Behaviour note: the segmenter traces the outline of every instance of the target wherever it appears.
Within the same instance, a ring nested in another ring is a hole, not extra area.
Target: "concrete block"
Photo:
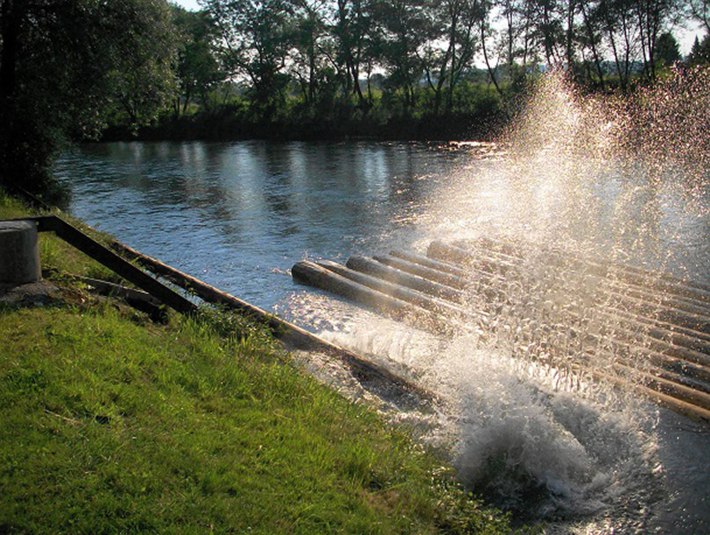
[[[41,271],[38,244],[38,231],[35,223],[31,221],[0,221],[0,283],[11,284],[21,284],[35,282],[41,279]]]

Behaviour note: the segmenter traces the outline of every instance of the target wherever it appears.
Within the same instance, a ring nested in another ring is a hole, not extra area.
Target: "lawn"
[[[153,324],[142,314],[112,300],[99,300],[64,281],[63,297],[53,304],[30,308],[0,307],[0,532],[85,533],[141,531],[169,532],[304,533],[508,533],[508,518],[462,492],[445,463],[413,441],[405,429],[393,428],[367,407],[352,403],[299,370],[265,331],[240,319],[230,321],[236,328],[225,334],[223,313],[200,314],[197,318],[172,315],[166,325]],[[48,237],[54,266],[84,273],[95,268]],[[0,195],[0,217],[13,217],[23,212],[16,203]]]

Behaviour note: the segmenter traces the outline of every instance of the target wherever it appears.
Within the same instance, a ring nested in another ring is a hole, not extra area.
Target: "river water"
[[[282,315],[341,344],[369,354],[378,354],[405,368],[427,386],[450,394],[458,408],[445,418],[456,423],[431,439],[455,443],[453,459],[464,480],[481,486],[527,518],[546,520],[551,532],[601,533],[622,532],[699,533],[710,529],[708,457],[710,441],[708,428],[641,401],[619,408],[619,401],[601,401],[527,377],[504,350],[485,349],[472,337],[444,341],[357,309],[339,300],[294,284],[287,270],[298,260],[326,258],[344,263],[349,255],[384,253],[394,248],[423,251],[432,239],[460,239],[495,234],[546,243],[572,242],[586,254],[605,251],[606,257],[708,283],[710,256],[707,191],[611,170],[613,165],[589,167],[577,156],[538,151],[531,162],[500,166],[512,160],[507,148],[491,144],[335,143],[246,141],[229,143],[184,142],[87,144],[64,154],[56,164],[56,175],[72,189],[71,212],[95,228],[109,232],[123,242],[241,298]],[[512,465],[505,477],[481,473],[481,465]]]
[[[259,306],[271,309],[294,289],[286,270],[303,257],[341,258],[355,252],[372,253],[399,240],[408,241],[416,237],[416,217],[433,192],[465,154],[433,146],[401,144],[273,143],[249,141],[229,144],[192,142],[188,143],[119,143],[87,145],[63,156],[57,164],[57,174],[70,185],[73,196],[71,211],[95,227],[112,232],[122,241]]]

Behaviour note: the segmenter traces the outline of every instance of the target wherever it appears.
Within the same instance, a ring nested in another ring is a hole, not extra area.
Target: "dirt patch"
[[[59,304],[65,301],[61,289],[55,284],[45,280],[19,285],[0,284],[0,305],[15,307],[43,306]]]

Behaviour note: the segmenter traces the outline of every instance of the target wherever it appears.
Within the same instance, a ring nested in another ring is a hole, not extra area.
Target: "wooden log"
[[[489,302],[494,303],[498,306],[502,303],[509,303],[508,297],[500,287],[504,284],[506,279],[500,275],[472,268],[465,270],[455,266],[449,263],[436,260],[420,255],[397,251],[393,251],[390,255],[425,267],[441,271],[445,273],[462,279],[462,284],[467,284],[468,289],[475,289],[475,293],[480,294],[483,298]],[[470,301],[470,295],[467,295],[467,301]],[[449,269],[450,265],[454,269]]]
[[[399,298],[407,300],[407,292],[398,293],[398,286],[384,282],[372,277],[365,276],[332,262],[324,262],[322,265],[344,276],[352,275],[357,282],[394,295]],[[648,356],[654,364],[667,367],[680,373],[686,373],[710,382],[710,375],[701,368],[693,367],[682,361],[670,358],[652,351]],[[668,383],[674,382],[682,385],[683,376],[660,369],[654,374]],[[418,305],[438,314],[447,313],[436,303],[426,299],[416,301]],[[615,346],[626,352],[634,349],[633,345],[614,342]],[[587,335],[590,340],[596,343],[603,341],[599,336]],[[706,383],[698,382],[696,386],[700,385],[701,389],[706,388]],[[576,336],[583,336],[573,328],[571,332],[576,332]],[[638,348],[646,353],[646,348]],[[689,384],[695,384],[692,380],[688,380]]]
[[[369,307],[388,316],[401,320],[428,331],[440,334],[451,334],[455,331],[452,325],[426,309],[365,286],[309,261],[302,261],[296,263],[291,270],[294,280],[331,292]]]
[[[624,364],[619,363],[614,366],[622,372],[622,376],[626,375],[630,379],[639,381],[643,386],[677,399],[694,405],[710,411],[710,395],[700,390],[689,387],[679,383],[657,375],[632,368]]]
[[[689,381],[677,381],[690,387],[698,381],[704,385],[700,390],[706,390],[710,384],[710,368],[705,365],[691,362],[660,353],[624,340],[611,337],[608,333],[596,333],[587,331],[581,326],[576,326],[569,322],[562,324],[543,324],[531,318],[527,323],[528,329],[518,334],[514,343],[519,346],[528,346],[531,356],[535,357],[536,351],[549,354],[552,364],[566,366],[571,354],[584,354],[588,356],[586,365],[591,368],[595,367],[599,356],[604,357],[605,361],[622,364],[634,368],[640,364],[636,355],[643,355],[647,362],[653,365],[651,372],[670,379],[683,376],[688,377]],[[555,343],[555,339],[564,339],[573,341],[572,348],[559,346]],[[514,332],[514,326],[511,326],[510,332]]]
[[[666,322],[632,314],[627,311],[611,306],[607,310],[599,312],[601,313],[620,318],[635,325],[641,325],[649,335],[661,340],[665,340],[674,345],[686,347],[705,354],[710,354],[710,337],[704,333]]]
[[[559,264],[568,264],[572,262],[583,270],[591,270],[601,276],[621,279],[628,283],[644,289],[652,288],[663,293],[668,293],[691,300],[693,302],[706,306],[710,304],[710,286],[696,281],[680,279],[667,273],[648,271],[638,267],[607,262],[570,252],[560,248],[538,245],[535,249],[544,251],[551,262],[555,262]],[[524,258],[523,247],[519,244],[507,244],[488,238],[480,238],[470,243],[474,246],[478,246],[520,258]]]
[[[644,333],[648,332],[654,339],[650,341],[651,349],[660,353],[689,361],[697,364],[708,365],[710,361],[710,345],[702,341],[702,333],[696,333],[700,336],[689,336],[685,333],[675,333],[670,323],[664,326],[666,330],[660,329],[653,324],[639,322],[640,317],[614,309],[607,310],[601,309],[597,313],[615,322],[615,316],[620,316],[627,319],[627,323],[618,322],[618,329],[625,339],[634,340],[638,343],[643,343],[637,329],[628,326],[628,318],[633,319],[636,325],[642,327]],[[579,321],[580,317],[573,310],[567,310],[563,314],[565,320]],[[480,280],[492,286],[500,280],[492,274],[489,279],[481,276]],[[490,298],[490,293],[485,295]]]
[[[686,312],[702,318],[706,321],[710,321],[710,304],[705,303],[695,300],[671,294],[664,294],[652,291],[647,287],[636,286],[615,278],[613,275],[604,277],[595,273],[591,275],[605,281],[604,288],[608,292],[629,297],[633,297],[641,301],[648,302],[654,306],[659,307]]]
[[[387,255],[377,255],[372,258],[381,263],[411,274],[416,275],[458,290],[465,290],[469,285],[468,281],[447,273],[443,273],[437,270],[429,268],[398,258]]]
[[[601,370],[594,366],[594,360],[590,359],[586,364],[577,361],[569,364],[565,364],[564,367],[579,377],[589,377],[595,381],[617,386],[625,392],[630,388],[656,402],[690,418],[705,422],[710,422],[710,410],[695,403],[677,397],[678,390],[671,387],[667,389],[676,395],[671,395],[658,388],[658,383],[649,382],[657,378],[651,374],[640,372],[636,369],[621,362],[617,363],[610,370]],[[542,360],[533,355],[533,360]],[[647,382],[642,381],[643,377]],[[695,396],[694,392],[691,396]]]
[[[613,334],[616,330],[626,340],[631,340],[635,343],[647,347],[653,351],[680,358],[686,361],[701,364],[705,366],[710,366],[710,352],[698,351],[688,346],[676,343],[667,337],[673,333],[663,332],[650,326],[625,320],[616,315],[603,311],[596,311],[596,314],[606,321]]]
[[[622,334],[623,339],[610,341],[617,349],[625,353],[634,350],[642,351],[654,365],[659,366],[656,374],[674,374],[675,378],[683,377],[677,374],[685,373],[693,376],[685,382],[694,383],[692,377],[697,377],[703,380],[710,380],[709,372],[707,368],[692,363],[697,363],[703,365],[707,364],[708,359],[706,355],[688,350],[684,348],[676,347],[663,341],[652,342],[647,346],[648,341],[639,337],[631,330],[623,330],[616,325],[614,335]],[[567,325],[565,329],[566,333],[573,334],[577,337],[583,336],[595,344],[602,342],[598,336],[585,335],[583,329]],[[573,314],[567,313],[567,319],[575,319]],[[674,372],[664,372],[663,369],[674,370]],[[634,344],[641,345],[635,349]],[[621,334],[615,331],[622,330]],[[581,319],[577,316],[576,320]]]
[[[676,411],[696,419],[709,421],[710,411],[710,394],[707,390],[707,383],[703,383],[701,389],[685,377],[655,369],[647,370],[637,368],[634,363],[620,356],[613,356],[611,366],[600,369],[596,363],[599,353],[592,352],[587,350],[588,359],[585,363],[577,359],[573,363],[563,362],[561,366],[580,376],[588,375],[599,381],[618,386],[625,390],[632,388],[652,399]],[[553,358],[551,362],[545,361],[553,366],[559,367],[560,363]],[[534,354],[529,354],[534,360],[545,360],[539,358]],[[609,358],[609,353],[604,355]]]
[[[600,369],[594,366],[595,354],[590,354],[590,359],[585,363],[578,360],[562,366],[579,377],[589,377],[595,381],[617,386],[625,392],[630,388],[656,402],[690,418],[705,422],[710,422],[710,410],[702,405],[707,404],[708,397],[697,391],[689,391],[686,385],[675,383],[668,384],[659,377],[651,373],[641,371],[623,361],[618,361],[608,369]],[[533,360],[544,361],[531,354]],[[695,400],[700,399],[700,406]]]
[[[642,282],[646,284],[636,284],[617,277],[617,273],[611,268],[592,261],[550,253],[542,253],[542,258],[552,268],[558,268],[573,273],[578,273],[593,279],[600,279],[604,281],[603,286],[604,291],[612,295],[634,298],[658,308],[687,312],[701,320],[710,321],[710,302],[706,302],[692,298],[680,296],[676,294],[654,291],[650,287],[652,282],[649,277]],[[466,254],[457,255],[465,262],[484,264],[490,271],[507,273],[515,269],[522,269],[523,256],[512,256],[485,247],[476,249],[475,245],[468,248],[457,245],[448,245],[462,250],[470,255],[466,261]],[[438,243],[436,247],[443,248]]]
[[[511,262],[501,262],[484,258],[479,258],[470,252],[460,248],[436,240],[431,242],[427,250],[427,257],[452,263],[462,268],[467,269],[474,267],[489,273],[494,274],[506,275],[511,270],[515,269],[516,265]]]
[[[623,390],[631,388],[662,405],[680,414],[682,414],[692,419],[707,423],[710,422],[710,410],[706,409],[695,404],[682,400],[646,386],[630,382],[625,378],[595,371],[589,372],[595,379],[616,385]]]
[[[654,368],[646,372],[651,375],[665,380],[671,382],[708,394],[710,394],[710,383],[682,374],[676,373],[660,368]]]
[[[710,351],[710,335],[683,325],[662,320],[652,314],[646,316],[631,306],[623,306],[629,301],[611,302],[606,300],[603,305],[594,310],[594,315],[606,318],[613,323],[618,323],[621,329],[633,334],[640,332],[658,341],[660,345],[656,344],[660,350],[661,344],[664,348],[663,351],[669,351],[682,357],[697,362],[706,362]],[[496,275],[478,277],[477,279],[493,287],[502,280]],[[574,314],[571,310],[567,310],[567,314]]]
[[[41,216],[30,218],[37,222],[39,232],[52,231],[59,237],[82,252],[110,269],[133,284],[149,293],[170,307],[182,313],[190,313],[196,311],[196,305],[170,288],[164,285],[89,236],[57,216]]]
[[[353,270],[368,274],[386,281],[419,291],[438,298],[445,299],[453,303],[461,303],[465,301],[465,295],[458,290],[400,270],[380,263],[370,258],[359,256],[351,256],[347,261],[346,266]]]
[[[710,334],[710,319],[696,313],[671,307],[667,305],[652,303],[639,297],[638,292],[633,295],[629,295],[610,290],[608,291],[599,286],[594,287],[602,291],[602,295],[608,295],[625,303],[634,308],[634,312],[653,318],[655,317],[675,323],[691,329]],[[435,258],[439,258],[465,266],[470,264],[477,265],[495,265],[494,260],[482,260],[470,252],[454,246],[435,241],[429,247],[428,254]],[[505,264],[503,272],[508,276],[517,267]]]
[[[598,344],[607,344],[611,346],[619,357],[633,365],[633,361],[629,360],[629,355],[637,354],[641,355],[653,365],[676,373],[690,376],[705,382],[710,383],[710,368],[702,363],[696,363],[654,351],[642,346],[637,345],[633,343],[596,334],[579,332],[577,336],[584,336],[585,338]]]
[[[655,351],[662,352],[668,351],[673,355],[691,361],[705,364],[709,362],[710,344],[705,343],[696,336],[702,333],[694,332],[692,337],[686,333],[680,332],[670,324],[660,328],[651,323],[640,322],[629,314],[625,316],[600,309],[595,313],[619,324],[622,330],[638,339],[633,333],[640,332],[646,335],[648,346]],[[457,276],[464,278],[468,277],[469,273],[451,264],[431,259],[425,256],[401,251],[392,251],[391,255]],[[494,288],[493,284],[488,284],[489,288],[487,291],[478,286],[477,292],[483,292],[484,297],[497,302],[506,300],[503,292]],[[476,271],[477,279],[489,282],[503,282],[502,278],[488,273]]]
[[[127,257],[138,262],[156,274],[166,278],[175,284],[198,295],[207,302],[218,304],[240,312],[267,326],[276,338],[281,341],[286,349],[319,352],[340,360],[363,385],[367,387],[394,389],[401,394],[416,401],[433,401],[437,399],[434,394],[351,351],[326,341],[298,326],[267,312],[260,308],[216,288],[196,278],[135,250],[119,242],[112,242],[111,246]]]
[[[614,333],[622,336],[621,340],[612,340],[618,346],[621,341],[626,349],[638,344],[658,366],[664,365],[676,371],[680,370],[685,366],[687,370],[695,375],[704,376],[704,370],[692,364],[708,365],[710,357],[705,354],[672,344],[663,339],[657,339],[647,340],[631,328],[620,324],[615,324],[615,329],[620,332]],[[563,314],[565,321],[577,322],[582,319],[570,310]],[[577,332],[576,336],[580,336],[584,330],[572,328],[569,332]],[[597,343],[598,337],[591,341]],[[686,363],[692,363],[688,367]]]
[[[707,410],[702,405],[706,403],[709,396],[703,390],[683,382],[685,378],[672,373],[661,370],[652,371],[648,373],[639,371],[632,367],[632,363],[620,356],[615,358],[614,369],[623,371],[628,375],[631,371],[638,379],[638,383],[630,385],[658,401],[662,401],[676,410],[696,416],[706,414]],[[590,361],[587,366],[592,366],[594,361]],[[626,350],[634,349],[627,345]],[[334,263],[325,263],[330,264],[332,268]],[[625,386],[629,386],[628,381]]]
[[[412,253],[407,251],[393,250],[388,253],[392,256],[436,270],[462,278],[468,277],[470,273],[453,264],[429,258],[423,255]]]
[[[631,385],[653,398],[684,412],[689,412],[698,415],[708,411],[706,406],[710,397],[706,391],[708,387],[707,383],[701,380],[696,384],[691,376],[699,376],[705,381],[710,378],[702,368],[694,368],[686,362],[649,351],[645,348],[636,348],[631,344],[612,341],[613,346],[619,351],[619,355],[611,355],[614,369],[620,370],[627,375],[632,372],[638,383]],[[691,378],[680,375],[672,371],[667,371],[662,367],[645,372],[635,369],[632,360],[623,356],[629,352],[638,351],[643,351],[654,364],[675,370],[681,373],[689,374]],[[596,343],[605,342],[599,335],[591,336]],[[593,367],[593,359],[586,364]],[[581,336],[586,333],[579,333],[575,336]],[[425,307],[427,302],[421,302]]]
[[[416,305],[433,313],[457,320],[465,324],[477,322],[477,319],[465,310],[450,303],[427,295],[422,293],[351,269],[332,261],[320,261],[316,264],[337,274],[369,288],[396,298]]]

